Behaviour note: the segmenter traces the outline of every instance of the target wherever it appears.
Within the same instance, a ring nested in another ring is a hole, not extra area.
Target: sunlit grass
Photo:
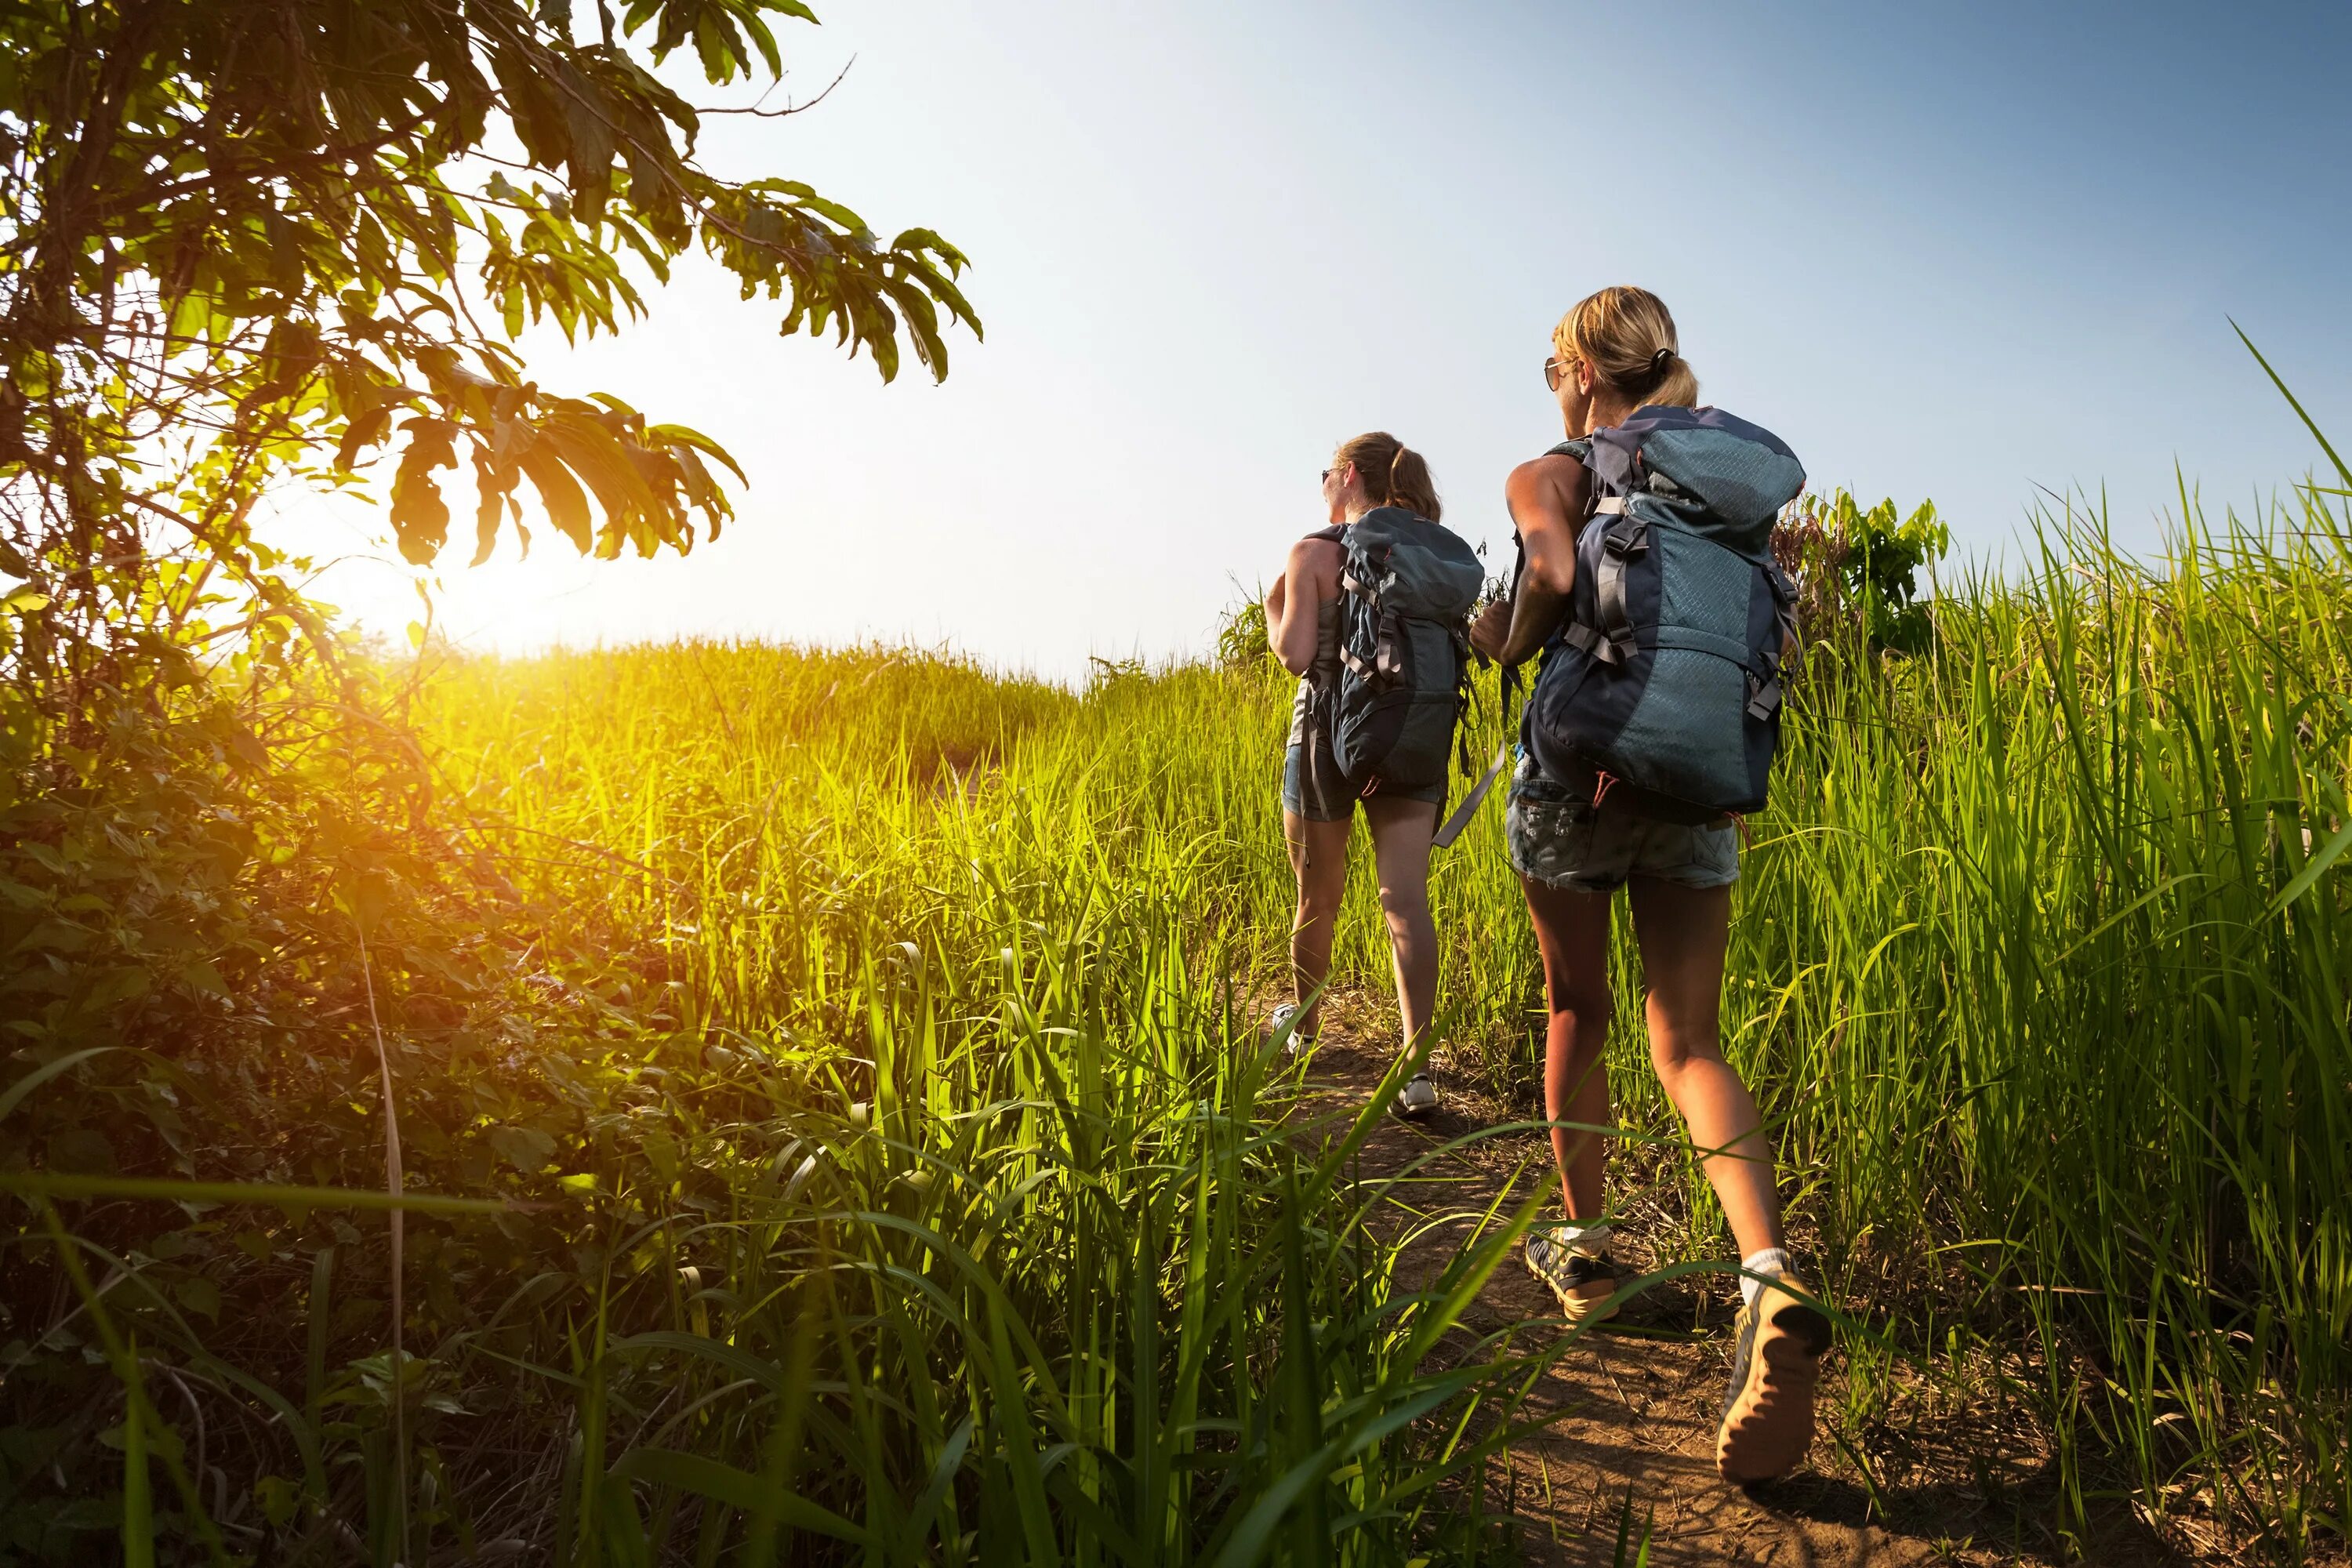
[[[415,691],[447,847],[490,894],[463,945],[436,945],[426,904],[386,928],[385,1042],[413,1190],[509,1201],[489,1216],[431,1205],[406,1215],[404,1362],[390,1353],[383,1216],[325,1191],[382,1172],[375,1042],[344,1019],[265,1063],[357,1137],[332,1159],[311,1130],[257,1128],[243,1147],[306,1149],[308,1187],[132,1185],[107,1176],[7,1177],[37,1211],[13,1257],[78,1256],[40,1352],[10,1351],[11,1444],[110,1467],[110,1529],[309,1561],[455,1562],[483,1548],[569,1563],[1061,1561],[1131,1563],[1468,1561],[1495,1551],[1493,1465],[1547,1334],[1470,1343],[1454,1314],[1534,1215],[1523,1187],[1422,1292],[1399,1287],[1397,1237],[1349,1185],[1350,1146],[1298,1131],[1300,1072],[1259,1037],[1258,1014],[1282,981],[1292,889],[1275,805],[1288,693],[1266,665],[1109,669],[1081,693],[912,652],[690,644],[426,668]],[[2352,1304],[2352,1063],[2345,984],[2352,947],[2341,856],[2352,842],[2352,531],[2340,494],[2313,489],[2257,526],[2191,520],[2160,563],[2118,556],[2095,518],[2046,519],[2031,573],[1945,583],[1928,652],[1882,657],[1834,633],[1814,648],[1736,900],[1725,1032],[1772,1124],[1804,1260],[1846,1312],[1839,1436],[1863,1438],[1924,1395],[2022,1413],[2057,1466],[2061,1530],[2083,1531],[2103,1493],[2204,1542],[2291,1558],[2343,1532]],[[1542,1008],[1534,949],[1493,806],[1435,866],[1444,1071],[1529,1110]],[[1719,1217],[1647,1069],[1627,942],[1612,1079],[1664,1264],[1728,1259]],[[1378,994],[1388,967],[1368,866],[1359,867],[1339,936],[1336,984]],[[120,1373],[110,1415],[66,1406],[72,1344]],[[57,1101],[97,1047],[15,1080],[0,1119]],[[111,1196],[186,1215],[159,1237],[68,1202]],[[255,1216],[228,1247],[215,1216],[242,1190]],[[1501,723],[1490,675],[1473,749],[1491,750]]]
[[[1856,1343],[1847,1418],[1866,1422],[1931,1358],[1991,1365],[2050,1432],[2074,1513],[2121,1468],[2151,1511],[2249,1523],[2290,1551],[2346,1516],[2347,1323],[2352,1323],[2352,1078],[2345,983],[2352,928],[2326,859],[2344,849],[2352,728],[2351,545],[2337,497],[2311,490],[2261,525],[2190,523],[2153,566],[2115,552],[2096,518],[2047,519],[2029,575],[1945,583],[1927,656],[1871,657],[1833,641],[1816,649],[1738,900],[1725,1026],[1734,1058],[1760,1089],[1821,1277],[1884,1341]],[[950,1128],[1007,1152],[1030,1147],[1054,1106],[1108,1092],[1124,1107],[1048,1163],[1009,1152],[989,1179],[1016,1190],[1052,1166],[1092,1172],[1171,1241],[1183,1227],[1160,1177],[1204,1157],[1155,1095],[1264,1092],[1232,1075],[1248,1034],[1234,998],[1276,984],[1291,891],[1273,813],[1286,692],[1270,672],[1196,668],[1112,675],[1081,698],[911,661],[689,647],[458,669],[436,689],[454,773],[533,830],[625,850],[653,874],[615,874],[609,907],[662,934],[698,1026],[754,1039],[863,1040],[875,1066],[814,1053],[827,1100],[874,1098],[889,1159],[916,1169]],[[1454,1073],[1527,1098],[1540,1030],[1536,960],[1493,810],[1436,867],[1437,920],[1449,945],[1440,1014]],[[1630,1129],[1673,1128],[1643,1061],[1629,956],[1612,1069]],[[1387,969],[1368,875],[1357,875],[1339,950],[1339,984],[1379,987]],[[961,1018],[953,1072],[873,1013],[877,985]],[[1092,1267],[1066,1215],[1008,1226],[991,1257]],[[1695,1161],[1682,1162],[1686,1252],[1718,1258],[1727,1247]],[[980,1182],[961,1152],[925,1204]],[[1102,1320],[1083,1290],[1050,1315],[1071,1327]],[[835,713],[824,747],[808,744],[811,711]]]

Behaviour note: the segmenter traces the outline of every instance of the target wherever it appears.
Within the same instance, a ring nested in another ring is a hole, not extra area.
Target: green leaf
[[[5,1121],[27,1096],[46,1083],[64,1074],[81,1063],[121,1047],[110,1046],[99,1046],[75,1051],[29,1073],[8,1087],[5,1092],[0,1092],[0,1121]]]
[[[657,1448],[636,1448],[625,1455],[608,1472],[612,1480],[667,1487],[714,1500],[748,1512],[767,1509],[783,1524],[864,1547],[869,1542],[869,1533],[844,1517],[742,1470],[700,1456]]]
[[[535,440],[518,454],[518,461],[537,489],[553,524],[583,555],[591,550],[593,541],[591,521],[583,490],[566,468],[552,444]]]
[[[509,1126],[493,1129],[487,1137],[493,1149],[520,1173],[532,1176],[544,1170],[553,1160],[557,1145],[553,1137],[535,1128]]]
[[[512,1206],[501,1201],[407,1193],[395,1195],[381,1190],[255,1183],[214,1183],[71,1173],[0,1171],[0,1191],[28,1198],[126,1198],[166,1201],[287,1205],[329,1209],[399,1210],[425,1213],[488,1214],[506,1212]]]
[[[2310,858],[2300,873],[2281,890],[2265,911],[2264,919],[2274,918],[2304,896],[2336,861],[2352,848],[2352,822],[2348,822]]]
[[[450,511],[433,476],[435,469],[457,465],[454,446],[456,427],[449,420],[420,416],[407,422],[410,442],[404,454],[392,488],[390,519],[403,556],[414,564],[430,564],[446,541]]]
[[[130,1389],[122,1427],[123,1491],[121,1535],[126,1568],[155,1568],[154,1532],[148,1459],[148,1447],[142,1408],[144,1402],[136,1387]]]

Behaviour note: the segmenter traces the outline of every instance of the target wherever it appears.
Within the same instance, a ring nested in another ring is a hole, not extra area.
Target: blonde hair
[[[1395,505],[1433,521],[1438,521],[1443,508],[1425,458],[1386,432],[1369,432],[1340,444],[1332,460],[1335,470],[1353,465],[1368,497],[1377,505]]]
[[[1696,406],[1699,388],[1694,371],[1679,353],[1675,325],[1664,303],[1656,295],[1637,287],[1619,286],[1601,289],[1582,300],[1562,318],[1552,334],[1555,352],[1563,361],[1580,361],[1592,365],[1597,380],[1638,405]]]

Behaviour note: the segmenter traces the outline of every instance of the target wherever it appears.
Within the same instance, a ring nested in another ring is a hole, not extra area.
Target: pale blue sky
[[[908,374],[891,388],[826,344],[774,335],[778,311],[689,267],[630,334],[572,352],[553,336],[528,346],[542,382],[619,395],[724,441],[751,473],[737,527],[688,561],[576,563],[548,535],[530,563],[442,571],[442,623],[469,645],[510,649],[692,634],[936,642],[1068,678],[1093,654],[1160,656],[1204,647],[1238,580],[1253,587],[1316,517],[1316,474],[1339,438],[1382,426],[1428,453],[1456,529],[1507,556],[1503,474],[1559,436],[1538,372],[1554,320],[1596,286],[1638,281],[1668,300],[1707,397],[1789,438],[1818,485],[1938,503],[1970,553],[2010,552],[2037,488],[2105,487],[2121,537],[2152,547],[2177,460],[2213,503],[2297,479],[2319,455],[2229,330],[2233,314],[2336,434],[2352,438],[2352,306],[2342,286],[2352,225],[2351,6],[1198,4],[1181,6],[833,0],[821,29],[791,28],[793,89],[805,98],[857,57],[829,102],[791,121],[711,120],[705,154],[722,172],[806,178],[885,231],[924,223],[967,249],[987,342],[959,337],[944,387]],[[390,564],[340,568],[329,594],[394,630],[415,611],[405,579]],[[301,504],[283,523],[326,547],[365,521]]]

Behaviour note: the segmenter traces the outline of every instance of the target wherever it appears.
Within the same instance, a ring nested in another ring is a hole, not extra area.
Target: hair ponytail
[[[1433,521],[1440,520],[1443,506],[1425,458],[1387,432],[1370,432],[1344,442],[1334,454],[1334,468],[1353,466],[1369,499],[1378,505],[1394,505]]]
[[[1580,301],[1563,317],[1552,335],[1557,354],[1592,365],[1597,380],[1636,405],[1696,406],[1700,386],[1688,363],[1680,356],[1675,322],[1662,300],[1644,289],[1622,286],[1603,289]]]

